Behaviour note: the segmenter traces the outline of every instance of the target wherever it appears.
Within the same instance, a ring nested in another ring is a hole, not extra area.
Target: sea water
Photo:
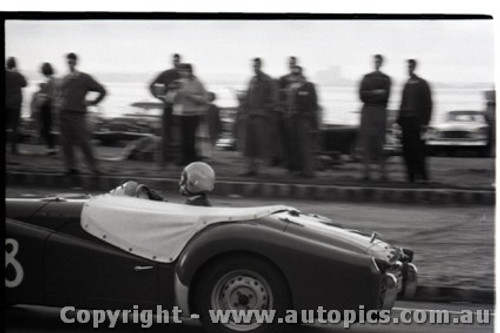
[[[358,86],[326,86],[316,85],[319,102],[322,107],[323,123],[331,124],[358,125],[360,118],[360,112],[362,105],[359,99]],[[489,87],[476,87],[472,88],[456,87],[432,87],[433,109],[432,123],[442,122],[447,111],[458,110],[472,110],[483,111],[486,107],[484,92]],[[107,91],[107,95],[98,108],[93,109],[105,117],[114,117],[132,112],[131,104],[137,102],[159,102],[149,93],[148,82],[102,82]],[[237,92],[246,90],[246,83],[221,84],[205,82],[206,89],[213,92],[217,95],[216,104],[221,107],[236,107],[238,103],[236,98]],[[31,81],[28,87],[23,90],[23,104],[22,113],[23,117],[30,117],[30,101],[33,94],[37,89],[39,82]],[[392,88],[388,109],[397,110],[401,101],[402,87],[398,86]]]

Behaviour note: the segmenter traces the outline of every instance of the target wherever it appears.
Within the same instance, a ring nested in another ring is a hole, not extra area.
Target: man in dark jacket
[[[15,58],[11,57],[7,59],[5,75],[5,103],[7,123],[8,128],[10,128],[12,132],[11,141],[11,152],[14,154],[19,154],[17,145],[19,138],[19,128],[21,112],[22,98],[22,88],[27,87],[27,82],[25,78],[17,69]]]
[[[181,56],[178,54],[174,54],[172,59],[174,68],[166,70],[159,74],[151,83],[149,87],[151,94],[156,98],[164,102],[164,111],[162,117],[162,132],[161,134],[162,140],[160,148],[160,166],[163,167],[169,158],[169,146],[173,139],[172,134],[173,122],[173,118],[172,114],[173,110],[173,101],[165,99],[169,89],[173,89],[171,84],[180,78],[178,68],[181,61]]]
[[[272,114],[273,116],[273,131],[275,134],[273,140],[269,143],[273,146],[272,165],[276,166],[281,164],[288,168],[290,167],[290,157],[293,153],[289,151],[291,136],[291,129],[288,123],[288,119],[285,118],[286,112],[286,94],[287,88],[294,78],[293,69],[297,64],[298,60],[295,56],[290,56],[288,59],[288,63],[289,73],[281,77],[277,81],[279,92],[278,96],[279,100],[277,106]],[[297,170],[288,170],[292,172]]]
[[[288,86],[287,91],[287,113],[289,118],[291,133],[291,138],[288,151],[291,153],[289,160],[291,164],[288,168],[298,171],[301,177],[314,177],[314,155],[315,151],[314,136],[315,132],[317,132],[319,127],[317,114],[318,110],[318,102],[316,90],[314,84],[307,81],[300,66],[293,66],[291,82]]]
[[[406,166],[408,182],[427,182],[429,179],[426,162],[425,142],[422,137],[426,131],[432,115],[432,102],[431,91],[429,85],[426,81],[415,74],[417,63],[414,59],[408,60],[409,79],[405,85],[403,92],[400,110],[397,122],[401,126],[402,132],[403,155]]]
[[[379,165],[380,179],[383,180],[387,179],[384,152],[384,147],[387,123],[387,112],[386,108],[389,100],[391,85],[391,78],[379,70],[383,63],[383,59],[382,55],[378,54],[374,56],[374,71],[364,76],[360,85],[359,94],[360,98],[363,103],[363,107],[361,111],[361,121],[359,133],[359,141],[362,148],[363,164],[363,180],[370,180],[370,163],[375,162]]]
[[[77,175],[79,172],[75,164],[74,147],[78,146],[81,148],[87,163],[93,174],[97,176],[102,172],[99,167],[91,141],[92,134],[87,125],[86,115],[88,106],[95,106],[106,96],[106,89],[89,74],[81,72],[76,69],[77,61],[77,54],[70,53],[66,56],[70,73],[62,79],[61,88],[61,98],[60,123],[61,135],[65,166],[67,175],[72,176]],[[87,100],[86,97],[89,92],[97,92],[97,97],[93,100]]]
[[[244,154],[247,159],[247,172],[243,175],[248,176],[253,176],[257,174],[258,170],[258,159],[263,159],[269,156],[270,128],[271,114],[276,106],[277,98],[277,91],[274,81],[266,74],[262,70],[262,62],[260,58],[253,59],[253,67],[255,75],[250,82],[247,95],[244,106],[244,111],[246,118],[246,130],[244,150]]]

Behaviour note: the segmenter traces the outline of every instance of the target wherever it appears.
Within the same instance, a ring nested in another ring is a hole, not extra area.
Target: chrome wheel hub
[[[246,270],[237,270],[229,273],[220,278],[215,285],[211,295],[211,305],[213,310],[267,310],[272,309],[273,303],[273,298],[271,289],[266,280],[261,276],[254,272]],[[258,327],[263,324],[257,321],[253,315],[248,322],[244,323],[235,322],[233,319],[224,325],[235,331],[249,331]]]

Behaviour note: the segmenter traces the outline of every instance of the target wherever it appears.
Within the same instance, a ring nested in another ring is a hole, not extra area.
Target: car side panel
[[[51,202],[43,207],[43,208],[37,211],[35,215],[26,222],[33,224],[43,226],[57,231],[69,223],[80,220],[81,213],[85,200],[70,200],[68,201],[59,201]]]
[[[9,304],[45,304],[43,273],[44,271],[43,258],[45,243],[51,233],[48,229],[37,227],[18,221],[12,219],[6,218],[5,257],[5,280],[6,302]]]
[[[262,224],[240,223],[216,225],[208,228],[191,241],[181,255],[178,262],[177,273],[181,282],[192,289],[191,285],[200,269],[205,263],[222,254],[238,253],[245,252],[266,258],[279,268],[288,282],[296,309],[314,309],[320,306],[331,309],[356,309],[362,303],[366,309],[379,307],[379,292],[381,281],[381,275],[372,269],[370,257],[309,239],[288,234],[276,229],[266,227]]]
[[[33,216],[35,213],[48,204],[49,203],[38,200],[32,199],[26,199],[10,198],[6,199],[5,210],[5,217],[15,220],[27,222],[31,216]]]
[[[65,225],[62,229],[50,236],[47,245],[45,260],[46,273],[45,280],[48,301],[52,304],[66,304],[71,301],[71,305],[83,307],[108,306],[125,306],[138,305],[145,306],[157,304],[158,298],[158,286],[159,264],[155,262],[130,254],[92,237],[78,238],[74,234],[85,233],[77,222]],[[172,275],[170,285],[173,285],[173,273]],[[169,280],[163,282],[169,285]]]

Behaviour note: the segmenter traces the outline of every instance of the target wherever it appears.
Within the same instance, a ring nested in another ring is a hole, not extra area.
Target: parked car
[[[156,135],[160,136],[161,126],[160,118],[163,108],[163,104],[158,102],[138,102],[130,104],[132,111],[121,116],[109,118],[99,116],[95,122],[93,133],[93,138],[99,140],[102,145],[113,145],[122,144],[122,140],[126,142]]]
[[[463,111],[451,111],[446,114],[446,120],[440,124],[430,127],[428,133],[426,134],[427,138],[426,144],[433,153],[454,153],[460,150],[474,150],[478,152],[483,156],[489,156],[490,151],[489,126],[485,117],[485,112],[465,110]]]
[[[41,198],[6,198],[6,236],[5,241],[6,261],[5,276],[7,304],[32,304],[62,307],[68,305],[85,309],[126,308],[154,309],[161,304],[165,309],[178,306],[187,319],[192,313],[200,314],[202,323],[213,332],[265,332],[270,326],[256,322],[241,324],[233,322],[222,324],[211,323],[208,310],[276,310],[278,315],[289,309],[315,309],[321,306],[327,309],[357,309],[361,305],[368,309],[391,309],[398,295],[405,298],[412,296],[416,290],[417,274],[411,250],[385,243],[376,232],[369,235],[337,225],[328,218],[300,212],[292,207],[278,205],[272,206],[239,208],[191,206],[111,194],[115,192],[94,197],[76,198],[60,196]]]

